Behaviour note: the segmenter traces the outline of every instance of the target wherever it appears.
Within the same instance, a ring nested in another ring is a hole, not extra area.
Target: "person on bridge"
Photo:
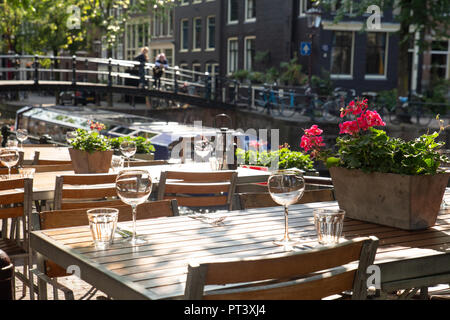
[[[146,82],[145,79],[145,62],[146,64],[149,60],[149,55],[148,57],[149,49],[148,47],[143,47],[140,54],[134,58],[135,61],[139,61],[141,64],[140,63],[139,67],[140,85],[141,83],[142,87],[145,87]]]
[[[161,83],[161,78],[163,74],[164,70],[168,68],[168,62],[164,53],[160,53],[157,57],[155,62],[155,66],[153,67],[154,85],[155,88],[160,89]]]

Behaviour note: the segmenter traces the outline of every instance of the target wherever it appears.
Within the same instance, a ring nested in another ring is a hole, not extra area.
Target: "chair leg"
[[[37,276],[38,280],[39,296],[38,295],[39,300],[47,300],[47,283],[53,286],[54,297],[57,301],[58,295],[57,290],[61,290],[63,293],[66,300],[74,300],[74,296],[73,291],[59,283],[55,280],[50,278],[38,270],[33,268],[32,272]],[[45,290],[43,290],[43,286],[45,286]]]
[[[15,276],[16,278],[15,271],[15,266],[13,266],[12,283],[12,290],[13,300],[16,300],[16,285]]]

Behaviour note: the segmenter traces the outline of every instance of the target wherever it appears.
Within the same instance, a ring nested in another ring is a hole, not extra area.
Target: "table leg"
[[[38,300],[47,300],[47,284],[44,280],[39,277],[38,278]],[[39,272],[45,273],[45,268],[44,257],[40,253],[36,252],[37,262],[37,268]]]

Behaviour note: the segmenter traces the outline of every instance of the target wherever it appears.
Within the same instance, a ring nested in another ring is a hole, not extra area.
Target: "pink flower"
[[[360,130],[358,123],[355,119],[354,121],[347,121],[343,123],[339,124],[340,132],[340,134],[344,134],[346,133],[352,135],[359,132]]]
[[[300,147],[304,149],[307,153],[312,147],[312,143],[311,139],[307,135],[303,135],[301,139]]]
[[[305,134],[313,136],[316,136],[322,134],[323,130],[322,130],[316,125],[312,125],[310,129],[308,129],[304,130]]]

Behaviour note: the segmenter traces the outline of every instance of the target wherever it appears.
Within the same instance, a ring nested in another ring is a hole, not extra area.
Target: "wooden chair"
[[[367,298],[366,271],[367,267],[373,263],[378,245],[378,239],[374,237],[366,237],[346,241],[331,247],[320,247],[312,250],[280,255],[273,257],[258,258],[196,264],[189,264],[184,299],[195,300],[203,299],[218,300],[226,299],[233,300],[264,300],[268,299],[277,300],[316,300],[351,290],[353,300],[363,299]],[[205,292],[205,285],[224,285],[233,283],[234,287],[221,288]]]
[[[13,261],[15,265],[17,260],[23,260],[24,264],[23,269],[23,273],[15,272],[15,276],[23,282],[23,296],[26,292],[26,287],[31,285],[29,271],[32,265],[32,259],[29,240],[29,232],[31,228],[32,199],[33,185],[33,179],[14,179],[10,180],[0,180],[0,217],[2,224],[0,243],[0,249],[4,251]],[[15,296],[15,284],[13,284],[14,298]]]
[[[117,198],[117,194],[115,186],[115,181],[118,174],[75,174],[73,175],[60,175],[56,177],[54,197],[54,210],[61,210],[81,208],[85,208],[88,202],[97,201],[96,206],[107,206],[124,204]]]
[[[68,163],[70,164],[54,164],[44,165],[38,164],[40,165],[25,165],[22,167],[27,168],[35,168],[37,174],[38,173],[47,172],[66,171],[73,171],[73,167],[72,163]]]
[[[40,212],[40,229],[44,230],[56,228],[62,228],[88,225],[89,223],[86,212],[86,208],[82,209],[59,210],[49,211]],[[43,299],[47,297],[46,290],[42,288],[44,282],[50,284],[53,288],[53,293],[54,297],[58,298],[58,290],[62,291],[66,299],[70,300],[74,299],[73,291],[59,283],[56,278],[69,276],[65,269],[50,260],[38,261],[43,265],[44,273],[33,268],[32,273],[38,277],[42,282],[38,282],[39,286],[39,292],[43,295],[38,298]],[[145,202],[137,207],[137,220],[154,218],[175,216],[179,215],[178,210],[178,206],[176,200],[165,200],[161,201]],[[120,205],[108,206],[109,207],[119,209],[118,222],[133,220],[131,206],[123,204],[123,201]],[[91,289],[84,296],[96,294]],[[89,208],[95,208],[94,205]]]
[[[280,206],[271,198],[270,193],[266,192],[267,193],[245,193],[239,194],[240,209],[244,210],[245,209]],[[301,199],[296,203],[298,204],[316,202],[335,201],[334,190],[332,189],[320,189],[316,190],[309,190],[305,191]]]
[[[176,199],[179,206],[192,207],[211,207],[226,206],[228,210],[232,210],[232,201],[237,178],[237,171],[199,172],[191,172],[163,171],[161,174],[158,189],[158,200],[169,199]]]

